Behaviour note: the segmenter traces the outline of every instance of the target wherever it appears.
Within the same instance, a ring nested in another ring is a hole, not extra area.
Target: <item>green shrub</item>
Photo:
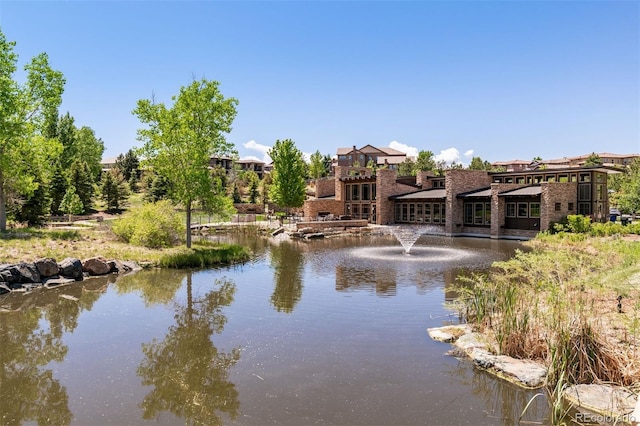
[[[208,247],[208,245],[203,245],[206,247],[200,248],[184,249],[176,253],[167,254],[160,259],[159,266],[170,268],[193,268],[208,267],[223,264],[229,264],[242,262],[248,260],[249,254],[246,248],[237,245],[221,244],[215,247]]]
[[[113,222],[112,229],[114,233],[125,241],[133,245],[143,246],[149,248],[154,248],[169,247],[180,242],[182,237],[185,233],[185,225],[182,221],[181,216],[177,214],[169,201],[163,200],[156,203],[148,203],[140,207],[134,208],[124,217]]]
[[[620,223],[616,222],[607,222],[605,223],[595,223],[591,224],[590,234],[594,236],[607,236],[619,234],[624,234],[630,231]]]

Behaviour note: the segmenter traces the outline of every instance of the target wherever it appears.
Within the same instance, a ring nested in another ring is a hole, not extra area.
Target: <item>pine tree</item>
[[[100,185],[101,191],[101,196],[106,205],[107,210],[112,211],[119,211],[123,202],[127,199],[129,191],[123,177],[116,168],[103,173],[103,177]]]
[[[75,188],[75,191],[81,200],[84,212],[91,210],[92,204],[92,199],[94,190],[93,186],[93,182],[90,171],[86,163],[80,160],[76,160],[71,164],[69,184]]]
[[[49,196],[51,200],[51,204],[50,208],[52,214],[57,215],[61,214],[60,205],[68,186],[68,182],[61,165],[59,163],[54,166],[55,168],[54,173],[48,188]]]
[[[75,187],[72,185],[68,187],[68,188],[61,202],[60,207],[62,212],[69,215],[69,221],[71,221],[71,215],[83,213],[83,205],[81,199],[77,193]]]

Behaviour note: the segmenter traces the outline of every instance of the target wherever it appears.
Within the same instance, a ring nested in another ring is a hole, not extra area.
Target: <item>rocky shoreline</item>
[[[0,264],[0,294],[11,292],[27,292],[40,287],[49,288],[82,280],[86,278],[111,274],[124,274],[142,269],[135,262],[108,260],[101,256],[97,256],[82,260],[76,258],[68,257],[59,262],[52,258],[42,258],[32,262],[24,262],[12,264]]]
[[[465,357],[471,360],[475,366],[491,373],[503,379],[520,386],[533,389],[540,388],[546,385],[547,368],[543,364],[528,360],[517,359],[507,356],[493,354],[490,349],[490,345],[485,336],[472,330],[471,326],[464,324],[427,328],[428,335],[434,340],[452,344],[454,348],[446,353],[459,358]],[[580,384],[566,387],[562,393],[563,398],[577,409],[576,417],[580,417],[585,423],[600,424],[629,424],[633,426],[640,425],[640,399],[636,393],[626,387],[609,384]]]

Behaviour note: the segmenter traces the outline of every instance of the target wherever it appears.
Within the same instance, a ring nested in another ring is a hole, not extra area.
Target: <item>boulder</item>
[[[590,411],[600,415],[595,415],[578,410],[577,416],[582,418],[585,423],[593,423],[593,421],[603,417],[608,418],[612,423],[625,422],[632,423],[636,421],[634,411],[638,398],[631,391],[619,386],[607,384],[580,384],[570,386],[564,390],[563,397],[575,406],[581,409]]]
[[[0,266],[0,281],[8,283],[16,283],[20,281],[20,274],[18,269],[16,265],[10,264],[4,264]]]
[[[60,270],[60,274],[65,277],[72,278],[78,281],[82,280],[83,278],[82,262],[78,259],[69,257],[61,261],[58,265]]]
[[[458,338],[466,334],[471,333],[471,327],[465,324],[458,325],[453,325],[441,327],[431,328],[427,329],[429,336],[434,340],[449,343],[455,342]]]
[[[59,274],[59,268],[57,262],[52,258],[42,258],[35,261],[34,263],[41,277],[42,278],[46,278],[55,276]]]
[[[36,266],[32,263],[23,263],[25,262],[15,265],[20,275],[19,281],[22,283],[41,283],[41,277]]]
[[[111,272],[111,268],[106,259],[99,256],[86,259],[82,263],[82,270],[90,275],[103,275],[107,274]]]
[[[475,364],[482,368],[492,370],[502,377],[516,383],[531,388],[538,388],[544,386],[546,380],[547,372],[546,367],[533,361],[518,359],[503,355],[494,355],[485,350],[476,348],[472,351],[471,356]]]

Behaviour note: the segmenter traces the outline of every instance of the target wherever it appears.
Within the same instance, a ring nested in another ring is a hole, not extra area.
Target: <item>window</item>
[[[491,203],[485,203],[485,225],[490,225],[491,223]]]
[[[473,203],[465,203],[464,206],[463,222],[466,224],[473,224],[473,207],[474,207]]]
[[[574,209],[574,204],[575,203],[572,202],[568,203],[568,209],[569,211],[573,211]]]
[[[521,176],[517,177],[516,178],[516,183],[520,184],[524,184],[525,182],[525,178]]]
[[[603,201],[604,198],[603,197],[604,192],[603,191],[603,184],[596,184],[596,201]]]
[[[578,200],[581,201],[590,201],[591,199],[591,184],[579,184],[578,187]]]
[[[482,225],[484,222],[484,203],[475,203],[474,206],[474,224],[478,225]]]
[[[534,183],[536,183],[537,184],[542,182],[543,181],[543,177],[540,175],[536,175],[538,176],[534,176]]]
[[[445,224],[446,220],[446,203],[445,205],[444,203],[440,205],[441,219],[441,223],[444,224]]]
[[[351,186],[353,185],[345,185],[346,199],[346,201],[351,201]]]
[[[369,201],[370,199],[370,184],[362,184],[362,200],[365,201]]]
[[[557,202],[555,204],[555,211],[560,211],[561,209],[561,203]]]
[[[376,199],[376,185],[377,184],[373,183],[371,185],[371,201],[375,201]]]
[[[514,181],[513,177],[506,177],[505,179],[505,183],[513,183]]]
[[[351,194],[351,198],[353,201],[357,201],[360,199],[359,194],[360,190],[359,192],[360,186],[355,184],[353,185],[351,185],[352,190]]]
[[[426,203],[424,206],[424,219],[425,223],[429,223],[432,221],[431,214],[431,205],[430,203]]]
[[[516,204],[514,203],[506,203],[505,214],[506,217],[516,217]]]
[[[362,210],[362,211],[361,215],[362,219],[367,219],[369,218],[370,210],[370,205],[368,204],[362,204],[361,208]]]
[[[360,217],[360,204],[353,204],[352,207],[352,217],[355,219],[359,219]]]
[[[503,178],[497,177],[495,178],[494,179],[494,183],[503,183]]]
[[[590,182],[591,180],[591,175],[588,173],[580,173],[579,176],[580,182]]]
[[[528,203],[517,203],[517,217],[522,218],[524,218],[528,217]]]
[[[418,203],[416,206],[416,221],[419,222],[423,222],[423,210],[424,204],[422,203]]]
[[[400,222],[401,220],[401,204],[395,204],[395,222]]]
[[[440,205],[441,204],[435,203],[433,205],[433,222],[436,223],[440,223]]]
[[[540,203],[536,202],[533,202],[529,204],[529,217],[535,218],[539,218],[540,216]]]
[[[578,203],[578,214],[587,216],[591,214],[591,204],[589,203]]]
[[[409,221],[411,222],[415,222],[415,203],[410,203],[409,206]]]

